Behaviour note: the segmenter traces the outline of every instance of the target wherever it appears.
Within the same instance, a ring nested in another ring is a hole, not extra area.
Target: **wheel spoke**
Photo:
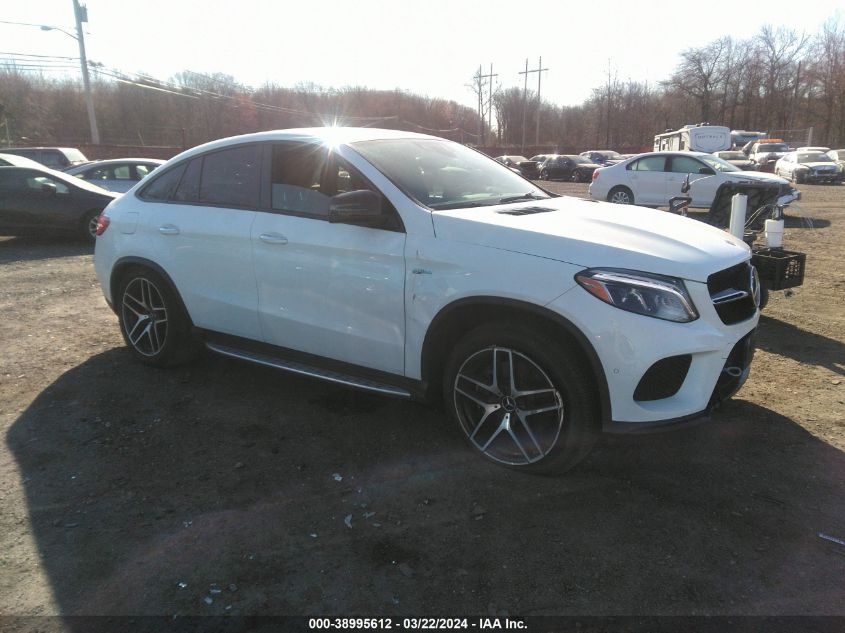
[[[469,437],[470,440],[474,442],[475,438],[479,431],[488,419],[490,419],[491,414],[499,410],[501,408],[497,405],[486,408],[484,414],[474,429]],[[493,435],[497,435],[498,431]]]
[[[509,414],[506,414],[503,418],[497,429],[491,436],[483,446],[480,446],[480,450],[483,452],[487,450],[492,443],[499,435],[503,430],[507,428],[507,422],[509,418]]]
[[[140,316],[146,313],[147,307],[143,303],[133,296],[127,292],[124,296],[123,305],[130,309],[134,313]],[[140,309],[140,313],[134,306],[130,305],[130,301],[134,303]]]
[[[151,351],[154,353],[158,352],[161,347],[161,344],[156,323],[151,323],[150,332],[150,339],[152,346]]]
[[[139,315],[139,317],[136,321],[131,330],[127,335],[127,336],[134,345],[133,335],[142,323],[146,322],[146,318],[142,315]]]
[[[498,407],[498,404],[489,403],[482,400],[464,390],[459,387],[455,387],[455,391],[483,408],[487,409],[487,407],[494,406]]]
[[[512,395],[516,398],[517,397],[522,397],[542,394],[549,393],[556,393],[556,390],[552,388],[545,388],[547,389],[522,390],[514,391]]]
[[[495,385],[488,385],[477,380],[465,374],[458,374],[457,380],[465,380],[480,388],[494,396],[498,397],[498,394],[496,390]]]
[[[532,410],[526,410],[522,411],[522,415],[527,416],[535,415],[541,413],[549,412],[551,411],[560,410],[562,407],[560,403],[556,403],[556,404],[546,407],[537,408]]]
[[[537,450],[542,456],[546,453],[540,446],[535,436],[522,413],[523,412],[517,412],[517,417],[525,429]]]
[[[532,460],[529,456],[522,444],[519,440],[516,435],[511,428],[508,428],[507,431],[510,436],[522,453],[526,461],[530,463]]]
[[[129,334],[130,341],[136,348],[138,344],[143,337],[148,333],[152,323],[147,323],[146,327],[133,339]]]

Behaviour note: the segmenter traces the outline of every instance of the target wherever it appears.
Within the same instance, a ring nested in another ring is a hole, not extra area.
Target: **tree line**
[[[94,67],[93,93],[103,144],[187,147],[220,137],[269,129],[331,124],[364,125],[430,133],[477,145],[483,133],[487,145],[518,148],[525,142],[533,146],[539,116],[539,145],[567,152],[596,147],[630,151],[649,150],[654,134],[690,123],[707,122],[736,129],[775,131],[814,129],[814,143],[845,147],[845,25],[839,15],[827,21],[816,35],[802,34],[787,28],[763,27],[758,34],[745,40],[725,36],[702,47],[686,49],[671,76],[655,84],[621,79],[610,67],[583,105],[559,106],[516,88],[499,89],[492,95],[493,130],[480,120],[477,110],[452,101],[401,92],[360,88],[326,89],[309,83],[291,88],[268,84],[256,90],[247,89],[230,76],[183,72],[165,82]],[[0,143],[55,144],[82,144],[88,139],[88,124],[81,84],[69,79],[58,80],[22,71],[9,62],[0,67]]]
[[[684,50],[679,63],[670,77],[656,84],[621,80],[609,69],[586,103],[576,106],[559,106],[547,102],[537,105],[536,93],[525,95],[518,87],[502,90],[492,96],[499,143],[507,145],[521,145],[523,115],[527,121],[527,137],[533,145],[536,116],[540,117],[541,141],[567,151],[585,147],[608,148],[629,151],[650,149],[655,134],[691,123],[707,122],[736,129],[773,132],[802,131],[813,127],[815,144],[845,147],[845,25],[839,16],[828,20],[817,34],[811,36],[786,28],[763,27],[754,37],[742,40],[726,36],[701,47]]]

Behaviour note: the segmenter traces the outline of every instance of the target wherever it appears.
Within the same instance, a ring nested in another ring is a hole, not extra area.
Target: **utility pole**
[[[493,91],[493,77],[498,76],[493,74],[493,66],[491,62],[490,67],[490,72],[488,76],[490,79],[489,95],[488,114],[488,129],[490,129],[492,134],[492,127]]]
[[[484,111],[484,97],[483,93],[484,87],[484,80],[489,78],[490,82],[490,92],[488,101],[490,104],[490,109],[492,112],[492,78],[498,76],[493,74],[491,64],[490,69],[490,73],[486,75],[482,74],[482,66],[480,65],[476,75],[474,76],[475,84],[475,89],[478,94],[479,133],[479,139],[481,147],[485,145],[485,139],[484,122],[485,118]]]
[[[542,68],[542,58],[540,55],[537,72],[538,76],[538,84],[537,107],[536,134],[535,132],[535,146],[539,144],[540,116],[541,112],[541,82],[542,72],[549,70]]]
[[[78,42],[80,54],[80,60],[86,103],[88,114],[92,145],[100,145],[100,137],[97,124],[90,84],[82,25],[82,22],[88,22],[86,6],[80,5],[79,0],[72,0],[73,3],[77,34],[76,38]]]
[[[535,72],[539,75],[542,71],[547,70],[542,68],[542,59],[540,56],[540,63],[537,69],[528,70],[528,60],[526,57],[525,67],[525,71],[520,71],[519,74],[524,74],[525,76],[524,86],[523,107],[522,140],[522,153],[524,153],[525,149],[526,120],[527,100],[527,87],[528,75]],[[537,138],[539,139],[539,107],[538,110]],[[539,105],[539,91],[540,85],[538,76],[538,107]]]

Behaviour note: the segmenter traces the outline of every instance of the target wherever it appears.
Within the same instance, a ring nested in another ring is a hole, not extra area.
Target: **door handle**
[[[288,241],[286,237],[280,234],[276,233],[263,233],[259,235],[259,239],[265,243],[274,244],[287,244]]]
[[[180,233],[179,228],[174,225],[170,224],[166,224],[159,227],[159,232],[164,235],[176,235]]]

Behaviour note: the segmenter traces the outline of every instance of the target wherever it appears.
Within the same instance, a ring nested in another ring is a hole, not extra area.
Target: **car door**
[[[713,169],[709,167],[703,162],[693,156],[671,155],[668,160],[667,171],[667,201],[672,197],[685,195],[681,192],[682,185],[688,175],[691,185],[689,196],[693,198],[689,206],[709,208],[715,196],[716,191],[723,180],[716,175]]]
[[[250,232],[259,198],[261,147],[255,144],[245,144],[207,153],[167,171],[140,192],[140,198],[151,202],[138,229],[146,232],[153,254],[152,259],[162,266],[174,282],[193,322],[197,327],[260,341],[261,335],[257,312],[258,299],[254,278]]]
[[[2,209],[2,225],[11,232],[30,233],[42,229],[68,228],[77,220],[76,207],[71,188],[66,184],[52,177],[48,173],[33,169],[9,167],[4,169],[3,183],[0,187],[0,209]]]
[[[666,191],[666,179],[667,175],[665,169],[666,155],[658,154],[643,157],[630,163],[626,166],[626,171],[636,204],[659,205],[666,204],[667,200]]]
[[[258,212],[252,230],[252,240],[259,299],[259,316],[265,341],[274,345],[378,370],[399,374],[404,372],[404,323],[405,235],[395,211],[384,196],[385,212],[391,215],[393,224],[388,228],[329,222],[329,206],[332,195],[353,190],[376,189],[352,167],[323,147],[303,143],[281,142],[272,144],[267,150],[269,169],[265,169],[267,209]]]

